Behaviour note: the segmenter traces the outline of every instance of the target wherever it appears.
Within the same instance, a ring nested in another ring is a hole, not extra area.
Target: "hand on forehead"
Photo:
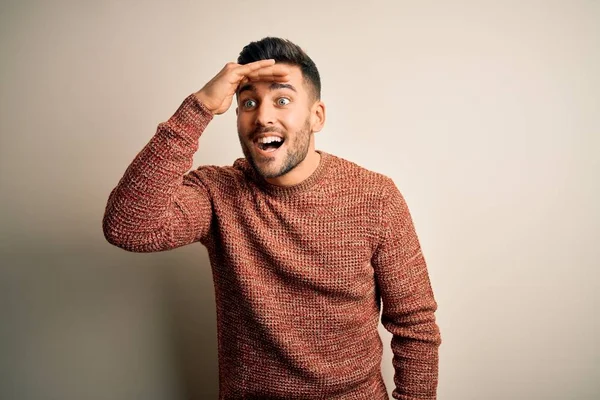
[[[274,64],[272,60],[263,60],[251,63],[242,66],[243,70],[240,71],[244,76],[239,85],[240,86],[250,82],[264,81],[271,82],[284,82],[290,79],[291,71],[291,66],[284,64]]]

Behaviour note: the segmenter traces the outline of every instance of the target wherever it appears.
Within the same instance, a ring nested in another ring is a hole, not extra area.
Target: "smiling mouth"
[[[283,144],[285,140],[280,140],[282,141],[273,141],[269,143],[261,143],[260,141],[256,141],[254,144],[258,150],[262,153],[272,153],[279,149]]]

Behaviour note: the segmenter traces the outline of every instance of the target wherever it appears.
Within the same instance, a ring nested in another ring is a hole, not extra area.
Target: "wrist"
[[[201,91],[197,91],[199,92],[194,93],[194,95],[198,102],[208,111],[213,115],[215,110],[211,107],[209,106],[205,96]]]

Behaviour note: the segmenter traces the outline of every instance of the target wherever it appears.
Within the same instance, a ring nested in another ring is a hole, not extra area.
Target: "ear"
[[[325,104],[319,100],[314,103],[312,107],[311,118],[311,128],[312,132],[319,132],[323,127],[325,123],[326,117],[326,111]]]
[[[236,112],[236,116],[239,116],[239,110],[237,106],[235,110]]]

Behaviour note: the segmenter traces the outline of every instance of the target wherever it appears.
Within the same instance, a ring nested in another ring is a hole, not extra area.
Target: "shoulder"
[[[328,154],[332,159],[332,165],[336,176],[340,177],[339,181],[356,188],[364,192],[371,192],[378,195],[379,198],[389,196],[390,192],[397,188],[392,178],[384,174],[367,168],[362,166],[357,163],[336,155]]]
[[[237,166],[239,159],[232,165],[221,166],[215,165],[202,165],[184,175],[184,183],[197,183],[203,185],[212,191],[226,189],[242,188],[245,177],[244,171]]]

